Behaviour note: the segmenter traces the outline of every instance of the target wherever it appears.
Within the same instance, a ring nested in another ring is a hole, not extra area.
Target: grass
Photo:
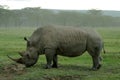
[[[103,58],[102,64],[102,68],[100,70],[96,71],[92,71],[88,70],[90,69],[92,65],[92,61],[90,56],[86,53],[81,56],[73,58],[64,57],[60,56],[59,57],[58,62],[59,60],[59,68],[57,69],[47,69],[47,70],[43,68],[45,66],[46,62],[45,57],[44,55],[40,56],[38,62],[34,66],[29,68],[25,68],[23,72],[19,73],[13,72],[5,72],[3,69],[4,67],[14,63],[10,60],[8,59],[6,55],[8,54],[14,57],[18,57],[20,56],[16,53],[19,51],[25,50],[26,46],[26,42],[23,39],[24,35],[25,36],[29,37],[36,28],[0,28],[0,80],[120,80],[120,40],[120,28],[106,28],[100,27],[102,28],[95,28],[101,35],[102,36],[104,41],[105,47],[107,53],[105,54],[101,53],[101,54]]]

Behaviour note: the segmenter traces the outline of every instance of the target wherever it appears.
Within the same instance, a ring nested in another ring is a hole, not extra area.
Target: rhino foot
[[[47,65],[46,64],[45,69],[49,69],[53,67],[49,65]]]
[[[97,69],[100,69],[102,65],[100,63],[97,67]]]
[[[89,70],[96,71],[101,68],[101,64],[100,63],[97,67],[93,67]]]
[[[59,68],[58,67],[57,65],[53,65],[51,66],[47,65],[46,64],[45,69],[55,68]]]
[[[92,68],[89,70],[95,71],[99,70],[98,69],[93,67],[94,68]]]
[[[58,68],[58,66],[53,64],[52,67],[53,68]]]

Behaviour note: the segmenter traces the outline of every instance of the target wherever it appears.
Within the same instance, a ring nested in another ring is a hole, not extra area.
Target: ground
[[[23,39],[24,36],[29,37],[36,28],[29,28],[23,27],[25,28],[0,28],[0,80],[120,80],[120,39],[120,28],[116,27],[118,28],[109,27],[111,28],[102,28],[104,27],[99,28],[95,28],[101,35],[104,41],[106,53],[104,54],[102,51],[101,56],[103,57],[102,66],[100,70],[96,71],[91,71],[90,69],[92,65],[92,61],[91,58],[87,52],[81,56],[73,58],[64,57],[60,56],[58,58],[59,67],[58,69],[52,68],[54,69],[44,69],[44,67],[46,63],[45,57],[44,55],[40,56],[38,62],[33,67],[27,68],[23,65],[17,64],[9,59],[7,56],[8,55],[12,56],[12,57],[16,58],[20,57],[18,54],[19,51],[25,50],[26,46],[26,42]]]

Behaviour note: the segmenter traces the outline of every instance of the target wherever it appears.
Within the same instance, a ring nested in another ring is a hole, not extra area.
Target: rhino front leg
[[[56,53],[53,58],[53,63],[52,68],[58,68],[58,58]]]
[[[55,52],[55,50],[51,49],[46,49],[45,52],[46,59],[47,63],[45,68],[48,69],[52,68],[52,63]]]

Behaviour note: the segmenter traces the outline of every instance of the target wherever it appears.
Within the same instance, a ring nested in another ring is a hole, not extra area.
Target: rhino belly
[[[67,46],[61,46],[58,51],[58,54],[64,56],[70,57],[74,57],[82,55],[86,50],[86,45],[85,45],[81,43],[81,44],[72,45],[70,46],[71,45]]]

